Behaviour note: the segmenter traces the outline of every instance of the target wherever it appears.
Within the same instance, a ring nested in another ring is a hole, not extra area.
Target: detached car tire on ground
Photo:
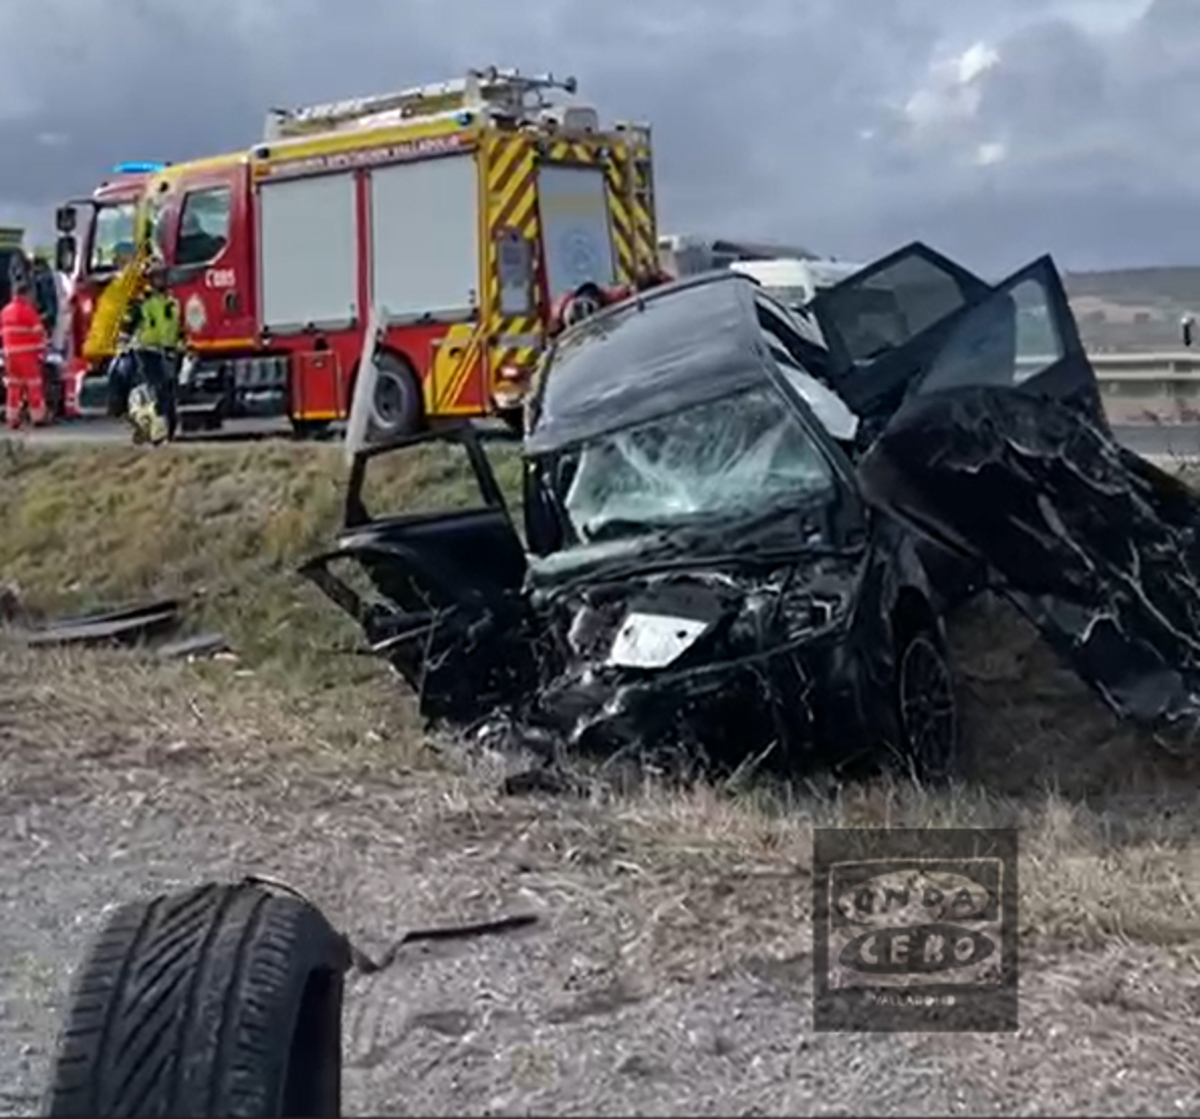
[[[96,937],[76,979],[58,1049],[44,1111],[47,1116],[273,1117],[290,1116],[334,1117],[340,1115],[342,986],[349,961],[349,946],[313,905],[254,885],[211,885],[124,906],[114,913]]]

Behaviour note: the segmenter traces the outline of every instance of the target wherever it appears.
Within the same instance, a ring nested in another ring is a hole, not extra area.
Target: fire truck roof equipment
[[[559,124],[568,130],[596,131],[595,111],[581,106],[554,106],[545,95],[552,90],[574,95],[579,87],[574,76],[559,80],[552,75],[521,75],[518,70],[492,68],[470,71],[464,78],[412,88],[393,93],[356,98],[289,109],[273,109],[268,112],[262,139],[266,142],[350,128],[362,129],[404,123],[417,118],[461,113],[464,126],[477,114],[527,123],[556,110],[564,115]]]

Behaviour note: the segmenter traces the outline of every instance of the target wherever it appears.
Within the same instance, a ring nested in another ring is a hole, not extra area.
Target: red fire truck
[[[89,372],[102,372],[112,352],[87,353],[87,342],[98,302],[134,254],[139,204],[149,173],[162,164],[130,164],[117,165],[109,177],[101,181],[90,198],[69,203],[58,211],[59,238],[56,268],[71,277],[71,292],[68,314],[64,375],[79,381]],[[73,236],[79,209],[87,213],[88,221],[82,247]]]
[[[574,101],[575,82],[491,69],[454,81],[388,95],[269,113],[263,141],[248,151],[143,172],[131,194],[97,196],[76,243],[72,218],[59,211],[60,253],[77,257],[76,352],[83,355],[94,303],[89,286],[107,278],[103,266],[130,197],[137,196],[135,236],[152,244],[168,265],[197,359],[186,372],[181,418],[185,427],[215,426],[255,396],[274,394],[298,431],[347,417],[360,355],[373,352],[377,373],[371,424],[379,436],[410,432],[442,417],[516,416],[546,338],[551,309],[562,295],[590,282],[604,287],[634,282],[658,266],[649,127],[630,123],[603,127],[594,108]],[[372,317],[382,333],[378,347],[363,346]],[[100,371],[104,357],[93,344],[88,365]]]

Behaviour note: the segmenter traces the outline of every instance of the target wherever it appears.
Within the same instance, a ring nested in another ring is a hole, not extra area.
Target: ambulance
[[[363,355],[377,368],[370,412],[376,438],[408,434],[442,420],[497,415],[515,424],[547,337],[552,309],[561,297],[591,283],[604,287],[634,283],[658,267],[650,126],[641,123],[602,124],[596,109],[575,99],[577,82],[492,68],[452,81],[392,94],[269,112],[261,142],[246,151],[148,170],[137,192],[136,219],[139,254],[155,251],[168,265],[171,288],[181,303],[194,358],[185,364],[181,420],[185,428],[212,427],[270,396],[299,432],[310,432],[347,417]],[[113,350],[120,303],[137,294],[132,279],[114,290],[100,317],[96,300],[85,295],[74,307],[78,365],[100,374]],[[77,289],[86,292],[97,261],[109,259],[108,204],[96,201],[76,232],[75,215],[59,210],[60,257],[74,260]]]

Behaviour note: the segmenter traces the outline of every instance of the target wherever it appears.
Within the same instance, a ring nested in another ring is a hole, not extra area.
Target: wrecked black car
[[[673,751],[727,765],[768,748],[790,758],[805,751],[846,759],[892,747],[924,771],[943,771],[953,760],[956,738],[953,696],[935,596],[912,531],[863,503],[844,442],[852,441],[858,420],[801,364],[800,349],[819,346],[819,335],[774,336],[760,324],[760,313],[788,317],[747,280],[724,272],[663,287],[595,316],[565,335],[548,359],[525,444],[524,547],[513,525],[477,435],[469,429],[437,437],[461,440],[478,472],[480,507],[444,516],[372,519],[357,498],[370,461],[414,442],[369,448],[354,463],[346,528],[336,552],[310,562],[305,571],[364,625],[373,649],[387,655],[418,692],[430,718],[469,721],[504,709],[532,733],[587,752]],[[362,564],[381,596],[365,603],[329,568],[346,555]]]
[[[836,766],[890,757],[929,777],[952,770],[958,741],[952,688],[941,619],[957,602],[987,587],[1008,595],[1119,713],[1150,721],[1192,712],[1200,602],[1193,579],[1197,504],[1182,484],[1115,444],[1056,269],[1047,257],[993,286],[925,246],[914,243],[821,293],[804,316],[784,310],[747,278],[724,272],[691,278],[636,295],[567,330],[548,354],[529,411],[523,458],[523,536],[511,518],[478,433],[470,428],[361,449],[354,459],[344,530],[334,551],[310,560],[303,571],[361,624],[373,651],[387,657],[417,692],[427,718],[459,724],[504,719],[530,745],[657,757],[675,752],[724,769],[756,754]],[[370,462],[427,439],[453,440],[469,455],[480,492],[476,508],[438,515],[373,516],[360,499]],[[368,575],[370,594],[357,592],[334,569],[349,560]]]

